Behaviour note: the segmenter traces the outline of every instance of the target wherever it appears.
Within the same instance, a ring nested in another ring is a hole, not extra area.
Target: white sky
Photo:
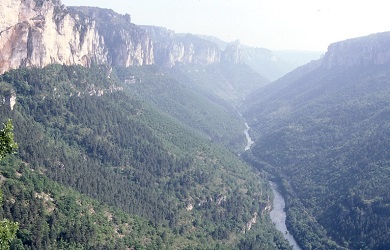
[[[254,0],[81,0],[61,0],[67,6],[95,6],[112,9],[121,14],[127,13],[131,15],[133,23],[161,26],[171,29],[178,33],[189,33],[215,36],[226,41],[240,40],[242,44],[276,50],[306,50],[325,51],[330,43],[354,37],[362,36],[377,32],[390,31],[390,2],[383,0]]]

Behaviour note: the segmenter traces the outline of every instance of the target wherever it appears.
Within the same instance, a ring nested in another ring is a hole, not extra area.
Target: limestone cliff
[[[0,9],[0,74],[10,69],[33,66],[42,67],[54,63],[70,65],[75,64],[88,66],[93,63],[114,66],[126,66],[156,64],[161,66],[172,67],[178,64],[198,64],[205,65],[218,63],[222,60],[237,63],[240,59],[240,50],[238,46],[229,48],[224,52],[214,43],[190,34],[180,35],[164,28],[149,26],[138,26],[132,23],[129,15],[121,15],[111,10],[92,7],[66,7],[58,0],[2,0],[2,5]]]
[[[93,59],[100,63],[107,63],[107,51],[104,45],[104,41],[99,35],[93,20],[70,14],[65,7],[56,1],[20,0],[3,0],[4,7],[0,9],[0,74],[7,70],[17,68],[21,66],[33,66],[42,67],[52,63],[77,64],[88,66]]]
[[[146,30],[151,37],[154,43],[154,48],[155,62],[156,64],[168,67],[172,67],[178,64],[199,64],[206,65],[220,62],[221,52],[217,45],[213,43],[190,34],[182,35],[184,34],[176,34],[172,31],[164,28],[152,26],[142,26],[142,28]]]
[[[69,9],[76,13],[84,13],[86,16],[95,20],[98,32],[104,39],[106,47],[108,51],[108,63],[117,66],[125,66],[125,67],[137,65],[145,65],[154,64],[153,44],[152,41],[145,31],[131,22],[130,14],[121,15],[111,10],[92,7],[69,7]]]
[[[178,63],[185,64],[200,64],[205,65],[217,63],[220,61],[220,51],[216,45],[207,41],[198,38],[192,35],[188,34],[183,37],[178,37],[165,47],[167,52],[165,55],[165,66],[172,67]]]
[[[152,42],[143,30],[130,23],[129,17],[126,24],[126,17],[107,10],[95,11],[94,15],[86,9],[67,8],[57,0],[3,0],[0,10],[0,74],[10,69],[30,66],[43,67],[51,63],[69,64],[79,64],[87,67],[93,62],[99,64],[110,64],[124,66],[150,64],[154,62],[153,55]],[[103,18],[95,18],[104,15],[111,18],[102,23]],[[116,26],[115,23],[107,24],[114,21],[120,21],[122,25]]]
[[[347,40],[331,44],[328,48],[328,50],[323,59],[323,66],[329,69],[337,67],[368,66],[366,65],[378,65],[385,64],[390,62],[390,32],[384,32],[371,35]]]
[[[242,50],[241,51],[240,41],[236,41],[227,45],[226,49],[225,50],[222,54],[222,61],[225,62],[236,64],[240,64],[243,63]]]

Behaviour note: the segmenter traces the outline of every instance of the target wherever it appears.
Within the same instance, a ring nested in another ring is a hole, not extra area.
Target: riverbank
[[[292,245],[294,250],[301,250],[301,249],[296,241],[293,236],[287,229],[286,222],[285,203],[283,196],[279,193],[277,184],[273,182],[269,182],[274,196],[272,208],[270,215],[271,220],[274,224],[277,229],[283,233],[284,237],[289,243],[291,245]]]

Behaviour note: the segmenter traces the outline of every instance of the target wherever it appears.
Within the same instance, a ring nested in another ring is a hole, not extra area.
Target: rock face
[[[160,47],[157,48],[156,55],[160,58],[155,62],[160,62],[162,66],[172,67],[178,64],[200,64],[204,65],[216,63],[220,62],[220,51],[216,45],[200,39],[192,35],[189,34],[184,37],[177,37],[167,44],[159,44]]]
[[[243,63],[242,51],[240,45],[240,41],[236,41],[232,43],[228,44],[225,50],[222,54],[222,61],[225,62],[236,64],[240,64]]]
[[[169,56],[167,62],[167,66],[173,66],[172,62],[173,63],[180,63],[187,64],[185,63],[196,64],[201,64],[205,65],[209,64],[218,63],[220,60],[220,51],[216,45],[200,39],[192,35],[189,34],[184,37],[178,39],[168,48]]]
[[[172,31],[164,28],[151,26],[142,26],[142,28],[146,30],[154,42],[154,52],[156,64],[168,67],[172,67],[178,64],[200,64],[205,65],[219,63],[221,58],[221,52],[217,45],[213,43],[190,34],[182,35],[177,35]]]
[[[93,20],[70,14],[65,7],[58,2],[54,1],[49,1],[27,0],[22,1],[12,0],[5,0],[4,8],[0,8],[0,73],[22,66],[33,66],[42,67],[52,63],[77,64],[87,66],[94,60],[99,63],[107,63],[107,49],[105,48],[104,41],[99,35]]]
[[[5,0],[0,12],[0,73],[12,69],[31,66],[42,67],[53,63],[68,64],[79,64],[87,67],[92,63],[126,66],[150,64],[154,63],[152,42],[145,31],[130,23],[130,19],[128,15],[123,16],[109,10],[102,10],[95,8],[86,9],[67,8],[58,1],[52,0]]]
[[[378,65],[385,64],[390,62],[390,32],[384,32],[371,35],[347,40],[331,44],[328,48],[328,50],[323,59],[323,66],[329,69],[337,67],[368,66],[366,65]]]
[[[222,50],[215,42],[190,34],[176,34],[171,30],[165,28],[152,26],[142,26],[143,29],[146,30],[153,41],[154,47],[155,63],[162,66],[171,67],[180,64],[195,64],[206,65],[224,62],[235,64],[239,64],[243,63],[242,52],[241,46],[239,41],[234,42],[226,46],[226,50]]]
[[[215,44],[192,35],[177,35],[167,29],[156,27],[141,27],[131,23],[130,15],[120,15],[111,10],[89,7],[66,7],[58,0],[3,0],[0,12],[0,73],[13,69],[32,66],[41,67],[54,63],[70,65],[77,64],[88,66],[94,63],[115,66],[128,66],[157,64],[163,66],[171,67],[177,64],[206,64],[220,63],[222,51]]]
[[[130,14],[121,15],[111,10],[92,7],[68,7],[71,11],[80,15],[85,14],[86,18],[90,18],[96,22],[96,28],[103,39],[108,52],[108,59],[109,64],[128,67],[129,66],[149,65],[154,63],[153,44],[151,38],[147,35],[146,31],[137,26],[131,22]]]

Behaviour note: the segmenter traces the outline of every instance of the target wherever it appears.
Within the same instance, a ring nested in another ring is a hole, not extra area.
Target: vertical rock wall
[[[160,27],[138,26],[132,23],[129,15],[121,15],[111,10],[91,7],[66,7],[58,0],[2,0],[0,8],[0,74],[8,70],[23,67],[42,67],[54,63],[70,65],[77,64],[88,67],[93,63],[114,66],[134,66],[156,64],[161,66],[172,67],[178,64],[198,64],[205,65],[218,63],[225,60],[236,63],[241,61],[239,46],[230,46],[226,51],[222,52],[215,43],[205,40],[193,35],[178,35],[171,31]]]

